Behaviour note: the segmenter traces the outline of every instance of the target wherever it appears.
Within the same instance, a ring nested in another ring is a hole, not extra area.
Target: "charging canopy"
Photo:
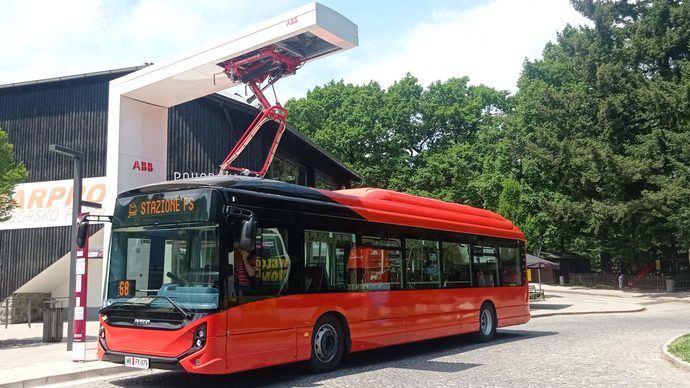
[[[222,76],[224,69],[223,64],[230,60],[236,59],[265,47],[274,45],[286,53],[301,57],[306,61],[310,61],[357,46],[358,42],[357,26],[349,20],[335,11],[318,3],[311,3],[229,36],[215,43],[171,61],[150,66],[115,80],[110,85],[119,88],[121,96],[164,107],[169,107],[238,85],[241,81]]]

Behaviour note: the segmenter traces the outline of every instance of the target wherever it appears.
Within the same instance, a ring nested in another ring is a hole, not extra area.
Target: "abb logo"
[[[140,161],[135,161],[132,168],[133,170],[137,170],[145,172],[153,172],[153,164],[152,162]]]

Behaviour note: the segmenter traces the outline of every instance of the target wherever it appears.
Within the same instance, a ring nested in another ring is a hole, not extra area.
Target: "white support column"
[[[110,93],[109,120],[108,124],[107,171],[108,196],[104,201],[104,208],[112,212],[118,194],[136,187],[166,180],[167,168],[168,108],[142,102],[121,95],[119,89],[111,86]],[[104,233],[104,251],[103,280],[107,279],[107,261],[109,257],[111,225],[106,223]],[[107,292],[107,284],[103,289],[103,298]]]

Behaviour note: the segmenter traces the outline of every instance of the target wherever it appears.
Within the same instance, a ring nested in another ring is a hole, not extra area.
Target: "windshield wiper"
[[[185,317],[185,319],[191,319],[193,318],[193,314],[187,310],[184,309],[174,302],[173,302],[171,298],[166,296],[153,296],[154,300],[160,298],[166,299],[167,301]]]
[[[193,314],[189,311],[183,308],[176,303],[172,301],[172,299],[166,296],[148,296],[144,298],[150,299],[150,303],[133,303],[128,301],[114,302],[108,306],[102,308],[99,312],[99,314],[103,314],[107,312],[116,307],[129,306],[151,306],[152,302],[158,299],[164,299],[170,303],[173,307],[175,309],[182,314],[184,318],[189,320],[193,318]]]

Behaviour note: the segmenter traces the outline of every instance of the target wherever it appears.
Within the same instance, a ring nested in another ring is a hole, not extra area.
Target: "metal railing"
[[[690,277],[677,277],[675,280],[674,288],[677,290],[690,290]]]
[[[595,273],[579,274],[571,273],[569,276],[569,284],[574,285],[592,286],[594,287],[599,286],[619,288],[619,275],[610,273]],[[657,275],[649,274],[639,279],[632,276],[626,276],[625,283],[625,288],[633,288],[647,290],[663,291],[667,289],[666,281],[670,277],[663,275]],[[686,290],[690,289],[690,277],[682,276],[676,276],[674,279],[674,290]]]
[[[64,308],[67,297],[56,297],[42,298],[40,302],[33,300],[33,298],[17,298],[10,296],[3,301],[1,307],[4,317],[0,323],[7,329],[12,320],[13,322],[12,316],[18,312],[14,305],[18,301],[27,301],[26,307],[21,309],[21,311],[25,316],[28,327],[31,328],[33,313],[36,308],[60,308]],[[21,324],[25,322],[17,322]]]
[[[582,274],[570,273],[569,276],[569,284],[577,285],[594,286],[605,286],[618,287],[618,276],[608,273],[596,273]]]
[[[646,275],[639,279],[631,277],[627,280],[627,287],[631,288],[635,288],[647,290],[655,290],[657,291],[666,290],[666,277],[659,275]]]

